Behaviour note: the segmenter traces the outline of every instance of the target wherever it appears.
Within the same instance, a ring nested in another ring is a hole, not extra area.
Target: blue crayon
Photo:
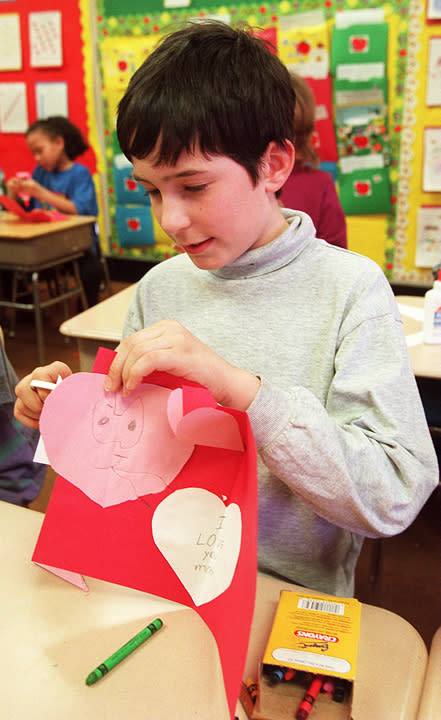
[[[276,665],[266,665],[264,669],[264,673],[268,679],[271,685],[275,685],[283,681],[285,673],[284,668]]]

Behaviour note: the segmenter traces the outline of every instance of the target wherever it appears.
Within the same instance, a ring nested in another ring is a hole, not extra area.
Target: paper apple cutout
[[[358,135],[354,137],[354,144],[360,149],[365,149],[368,145],[369,142],[367,137]]]
[[[354,183],[354,191],[355,195],[360,196],[369,196],[371,193],[371,185],[370,181],[363,181],[359,180]]]
[[[363,53],[368,51],[369,47],[369,37],[366,35],[360,36],[362,35],[350,36],[350,48],[352,52],[357,53]]]
[[[302,41],[297,44],[297,52],[301,55],[306,55],[310,52],[311,48],[310,44],[306,41]]]
[[[139,219],[135,218],[128,218],[127,221],[127,225],[130,231],[139,231],[141,227]]]
[[[138,186],[137,182],[132,178],[129,177],[124,179],[126,190],[130,192],[134,192],[137,190]]]

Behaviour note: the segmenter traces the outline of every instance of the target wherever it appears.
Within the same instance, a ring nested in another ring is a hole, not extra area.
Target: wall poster
[[[145,200],[140,201],[135,186],[130,188],[130,168],[124,167],[114,130],[115,111],[129,79],[163,33],[173,29],[173,24],[190,19],[216,16],[233,25],[244,24],[256,28],[273,42],[280,57],[287,67],[303,74],[314,88],[316,98],[322,83],[329,85],[330,107],[321,98],[317,103],[325,112],[320,116],[331,121],[321,139],[323,167],[333,173],[347,217],[349,248],[371,257],[379,263],[390,280],[394,279],[396,268],[402,276],[401,257],[396,255],[397,248],[414,262],[416,240],[409,251],[404,238],[397,246],[397,219],[404,227],[408,205],[400,169],[407,97],[407,76],[411,55],[418,49],[419,15],[422,11],[420,0],[394,0],[386,6],[378,0],[371,1],[368,8],[363,0],[334,0],[323,4],[318,0],[281,1],[276,3],[255,5],[238,4],[229,0],[217,6],[205,0],[164,4],[163,0],[150,0],[147,12],[144,0],[126,0],[123,7],[118,0],[97,0],[97,22],[105,118],[107,176],[111,225],[111,253],[117,256],[155,261],[165,259],[174,253],[171,242],[158,226]],[[324,156],[330,149],[329,136],[336,142],[329,158]],[[370,186],[373,202],[366,201],[365,189]],[[141,244],[139,230],[142,226],[145,242]]]

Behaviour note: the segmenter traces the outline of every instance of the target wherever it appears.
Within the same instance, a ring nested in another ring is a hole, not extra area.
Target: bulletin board
[[[78,160],[90,170],[95,182],[100,209],[100,237],[104,239],[102,197],[100,173],[105,173],[103,155],[100,151],[100,139],[102,132],[97,126],[93,90],[94,84],[92,54],[93,44],[89,0],[24,0],[3,0],[0,4],[0,166],[7,179],[19,171],[33,172],[35,162],[27,147],[24,134],[28,126],[37,119],[51,115],[65,115],[80,128],[90,147]]]
[[[290,61],[285,41],[316,58],[324,45],[329,53],[329,71],[332,90],[332,118],[337,156],[329,158],[322,154],[323,166],[334,175],[347,218],[349,248],[373,258],[383,269],[389,279],[425,285],[432,283],[431,258],[437,254],[432,241],[432,255],[420,253],[417,258],[419,207],[440,205],[441,193],[422,189],[425,126],[441,126],[439,107],[428,108],[426,102],[426,74],[429,60],[427,56],[429,37],[441,35],[436,19],[429,21],[421,0],[392,0],[387,5],[375,0],[303,0],[256,4],[238,4],[229,0],[218,6],[203,0],[187,2],[167,0],[97,0],[97,26],[105,120],[106,162],[111,233],[110,252],[118,256],[161,261],[174,253],[171,243],[158,226],[145,199],[130,178],[131,167],[119,149],[114,129],[116,109],[131,76],[163,34],[170,31],[178,23],[191,18],[217,17],[233,25],[245,24],[257,29],[276,45],[279,56],[290,67]],[[347,114],[337,106],[336,86],[345,94],[344,81],[337,80],[340,63],[349,62],[338,53],[345,30],[337,27],[342,13],[367,9],[383,12],[383,19],[368,37],[372,51],[368,58],[374,63],[380,59],[384,64],[382,95],[385,101],[384,116],[369,125],[376,130],[360,137],[347,132]],[[304,23],[305,14],[309,18],[303,31],[304,36],[294,40],[293,28]],[[324,28],[319,20],[311,25],[309,17],[319,10],[324,20]],[[356,185],[360,194],[355,204],[349,196]],[[360,156],[363,171],[358,179]],[[375,163],[381,158],[381,168]],[[439,258],[441,262],[441,238]]]

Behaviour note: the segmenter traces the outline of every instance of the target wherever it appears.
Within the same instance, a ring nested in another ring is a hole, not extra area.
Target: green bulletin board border
[[[172,30],[174,26],[192,18],[229,14],[232,26],[244,25],[262,28],[274,26],[279,17],[319,9],[323,10],[326,20],[332,22],[337,11],[383,7],[387,18],[394,14],[396,22],[389,28],[396,28],[395,43],[397,50],[393,58],[394,68],[389,67],[392,59],[388,57],[389,97],[390,177],[393,211],[387,217],[387,236],[385,246],[383,270],[388,278],[392,280],[395,254],[396,208],[398,192],[400,153],[407,61],[409,0],[391,0],[386,5],[378,0],[320,0],[300,0],[293,2],[286,0],[277,3],[243,4],[238,5],[231,0],[227,0],[216,6],[206,4],[206,0],[193,0],[189,8],[164,9],[163,0],[125,0],[122,8],[121,0],[97,0],[97,22],[99,43],[106,38],[119,37],[159,36]],[[168,256],[152,248],[118,248],[117,237],[111,237],[112,252],[125,257],[138,257],[149,260],[161,260]],[[113,156],[111,120],[106,112],[105,91],[103,87],[103,97],[105,106],[107,173],[110,203],[114,195],[112,164]]]

